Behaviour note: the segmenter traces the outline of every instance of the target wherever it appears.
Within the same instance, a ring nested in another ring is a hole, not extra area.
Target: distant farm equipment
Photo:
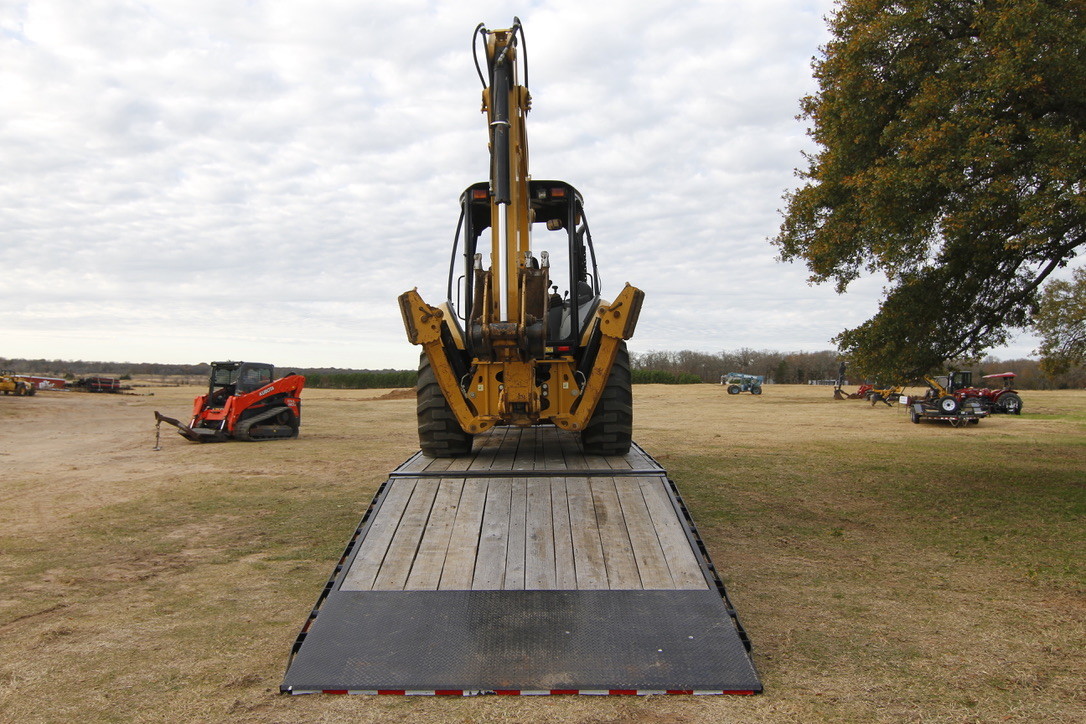
[[[839,373],[834,385],[834,391],[833,393],[834,399],[840,400],[849,399],[863,399],[867,393],[873,386],[869,384],[861,385],[855,393],[848,393],[844,391],[846,363],[842,362],[839,368]]]
[[[0,371],[0,393],[5,395],[26,396],[34,396],[36,389],[32,383],[9,371]]]
[[[989,412],[1020,415],[1022,411],[1022,399],[1014,388],[1015,372],[1005,372],[996,374],[984,375],[982,379],[1001,380],[1002,387],[993,389],[988,387],[982,388],[968,387],[961,389],[956,392],[966,398],[973,397],[978,398]]]
[[[721,385],[727,385],[727,394],[739,394],[742,392],[749,392],[755,395],[761,395],[764,378],[765,377],[740,373],[729,373],[721,377]]]
[[[859,389],[856,392],[852,393],[845,392],[843,388],[839,386],[835,386],[833,395],[835,399],[841,400],[848,399],[863,399],[867,390],[871,389],[871,385],[861,385]]]
[[[69,385],[70,388],[82,391],[96,393],[112,393],[117,394],[121,393],[126,389],[122,384],[120,380],[116,378],[101,376],[94,376],[79,379]]]
[[[904,385],[898,385],[882,388],[871,385],[864,385],[859,389],[864,390],[863,397],[871,402],[872,407],[880,402],[890,406],[899,401],[905,389]]]
[[[38,390],[61,390],[66,389],[67,385],[65,378],[28,374],[18,376],[30,383]]]
[[[984,407],[978,398],[972,397],[960,404],[952,395],[937,396],[932,394],[912,401],[910,407],[910,419],[914,424],[918,424],[922,421],[947,421],[954,427],[959,427],[968,424],[979,424],[980,419],[990,414]]]
[[[921,402],[927,407],[936,407],[945,414],[956,414],[961,406],[961,399],[954,394],[954,390],[971,383],[971,373],[964,373],[957,371],[951,371],[948,375],[936,376],[924,376],[924,380],[929,386],[927,393],[921,398],[914,402]]]
[[[888,386],[884,387],[877,384],[865,383],[860,385],[854,393],[847,393],[841,387],[835,386],[834,393],[834,399],[863,399],[869,401],[873,406],[882,401],[886,406],[891,406],[898,401],[905,388],[903,385]]]
[[[217,442],[233,439],[245,441],[296,437],[299,431],[301,407],[300,395],[305,383],[305,377],[291,373],[279,379],[274,379],[274,366],[264,363],[226,361],[211,363],[211,368],[208,393],[194,398],[192,421],[187,425],[155,411],[156,427],[163,422],[178,428],[179,434],[193,442]]]
[[[987,375],[981,379],[999,379],[1003,381],[1003,387],[995,389],[974,387],[972,383],[972,371],[952,371],[947,375],[924,378],[931,388],[926,396],[940,399],[951,398],[957,402],[959,406],[971,401],[977,402],[986,413],[1022,414],[1022,399],[1013,386],[1016,373],[1009,372]]]

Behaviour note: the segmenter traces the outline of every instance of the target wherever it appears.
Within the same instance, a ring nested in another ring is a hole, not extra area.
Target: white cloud
[[[528,128],[534,177],[567,179],[584,193],[607,292],[630,280],[649,293],[633,349],[827,348],[830,336],[874,312],[878,282],[860,284],[847,297],[805,285],[803,270],[773,262],[777,209],[807,142],[795,115],[800,97],[813,89],[808,62],[823,40],[830,0],[728,0],[639,4],[561,0],[467,3],[420,0],[390,3],[182,0],[152,3],[37,0],[0,8],[0,81],[6,100],[0,123],[0,229],[6,269],[0,280],[2,356],[193,362],[222,357],[267,359],[282,366],[414,367],[418,351],[405,342],[394,297],[414,285],[433,303],[443,297],[459,193],[487,175],[486,137],[470,43],[474,25],[507,26],[515,13],[524,21],[534,105]]]

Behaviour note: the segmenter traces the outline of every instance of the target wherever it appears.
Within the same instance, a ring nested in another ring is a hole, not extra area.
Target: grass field
[[[417,450],[413,400],[379,391],[307,390],[299,440],[197,446],[166,430],[156,452],[152,410],[184,419],[197,388],[138,388],[152,397],[46,393],[30,398],[0,397],[0,721],[241,721],[264,722],[414,721],[499,722],[1081,722],[1086,701],[1086,391],[1026,392],[1022,417],[996,416],[962,429],[910,422],[901,409],[833,399],[829,387],[768,386],[762,396],[729,396],[717,385],[635,387],[635,439],[668,470],[680,489],[750,635],[766,693],[752,697],[285,697],[277,694],[290,646],[369,500],[389,471]]]

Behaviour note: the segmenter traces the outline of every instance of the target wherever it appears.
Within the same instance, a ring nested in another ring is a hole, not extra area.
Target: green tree
[[[805,183],[785,197],[784,221],[774,241],[783,261],[805,260],[814,283],[833,281],[839,293],[863,273],[884,273],[889,283],[877,314],[856,328],[845,330],[834,339],[856,373],[883,379],[908,379],[955,358],[980,356],[986,349],[1004,343],[1013,329],[1027,326],[1041,283],[1086,241],[1086,0],[844,0],[830,19],[832,38],[813,63],[820,91],[802,100],[802,113],[819,148],[798,173]]]
[[[1067,371],[1073,366],[1086,363],[1086,267],[1080,267],[1074,271],[1072,280],[1053,280],[1046,285],[1040,295],[1037,311],[1034,317],[1034,328],[1042,339],[1039,351],[1042,357],[1041,366],[1046,375],[1055,376]]]

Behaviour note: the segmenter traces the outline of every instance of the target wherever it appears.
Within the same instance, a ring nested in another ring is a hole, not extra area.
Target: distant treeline
[[[694,374],[682,372],[672,372],[663,370],[643,369],[631,369],[632,384],[699,384],[703,382],[701,378]]]
[[[418,375],[417,371],[400,371],[390,370],[386,371],[339,372],[319,373],[302,372],[306,377],[306,385],[310,387],[334,389],[379,389],[415,387]]]
[[[179,381],[189,384],[206,384],[210,370],[210,364],[179,364],[52,360],[38,359],[12,359],[0,358],[0,369],[8,369],[20,374],[33,374],[73,379],[91,376],[108,376],[127,379],[137,375],[144,378]],[[308,387],[347,389],[359,389],[413,387],[417,378],[417,371],[390,370],[359,370],[353,369],[276,367],[276,374],[280,376],[292,372],[306,376]]]
[[[632,355],[631,360],[635,381],[639,373],[662,372],[683,377],[683,382],[695,381],[719,383],[721,376],[733,372],[763,376],[767,382],[782,384],[805,384],[810,380],[837,379],[840,363],[837,353],[831,350],[815,352],[797,352],[783,353],[778,351],[741,348],[733,351],[724,351],[714,354],[685,350],[677,352],[663,351],[653,351]]]
[[[631,365],[635,382],[658,382],[645,376],[662,372],[682,378],[684,382],[693,377],[700,381],[718,383],[722,375],[735,372],[764,376],[767,383],[788,384],[805,384],[815,380],[835,380],[839,374],[840,360],[836,351],[800,352],[783,352],[742,348],[713,354],[686,350],[677,352],[655,351],[631,355]],[[978,362],[960,362],[953,365],[955,369],[972,370],[976,386],[1001,386],[1000,380],[988,381],[980,379],[984,375],[1005,372],[1016,372],[1015,386],[1022,389],[1078,389],[1086,387],[1086,366],[1080,366],[1054,378],[1047,378],[1041,370],[1039,361],[1028,359],[1001,360],[990,356]],[[867,381],[845,371],[845,386],[858,385]]]
[[[635,384],[687,384],[701,382],[718,383],[722,375],[732,372],[760,375],[769,383],[786,384],[805,384],[814,380],[832,380],[837,378],[840,362],[836,351],[786,352],[742,348],[713,354],[686,350],[676,352],[655,351],[631,354],[632,379]],[[136,376],[177,380],[181,377],[186,384],[206,383],[210,368],[208,364],[173,364],[0,358],[0,368],[24,374],[34,374],[75,379],[97,375],[129,378]],[[1054,378],[1046,378],[1037,360],[1025,359],[1004,360],[988,357],[976,363],[961,362],[955,369],[973,370],[975,384],[986,385],[980,376],[1001,372],[1015,372],[1018,376],[1014,384],[1021,389],[1074,389],[1086,387],[1086,366],[1080,366]],[[276,368],[279,375],[294,372],[307,376],[307,386],[322,388],[349,389],[393,388],[414,387],[417,377],[416,370],[370,370],[327,368],[284,368]],[[846,372],[845,384],[849,386],[866,382]]]
[[[174,364],[60,360],[32,359],[10,359],[0,358],[0,368],[23,374],[33,374],[71,379],[93,376],[107,376],[120,377],[126,375],[163,376],[193,376],[207,378],[211,367],[207,364]]]

